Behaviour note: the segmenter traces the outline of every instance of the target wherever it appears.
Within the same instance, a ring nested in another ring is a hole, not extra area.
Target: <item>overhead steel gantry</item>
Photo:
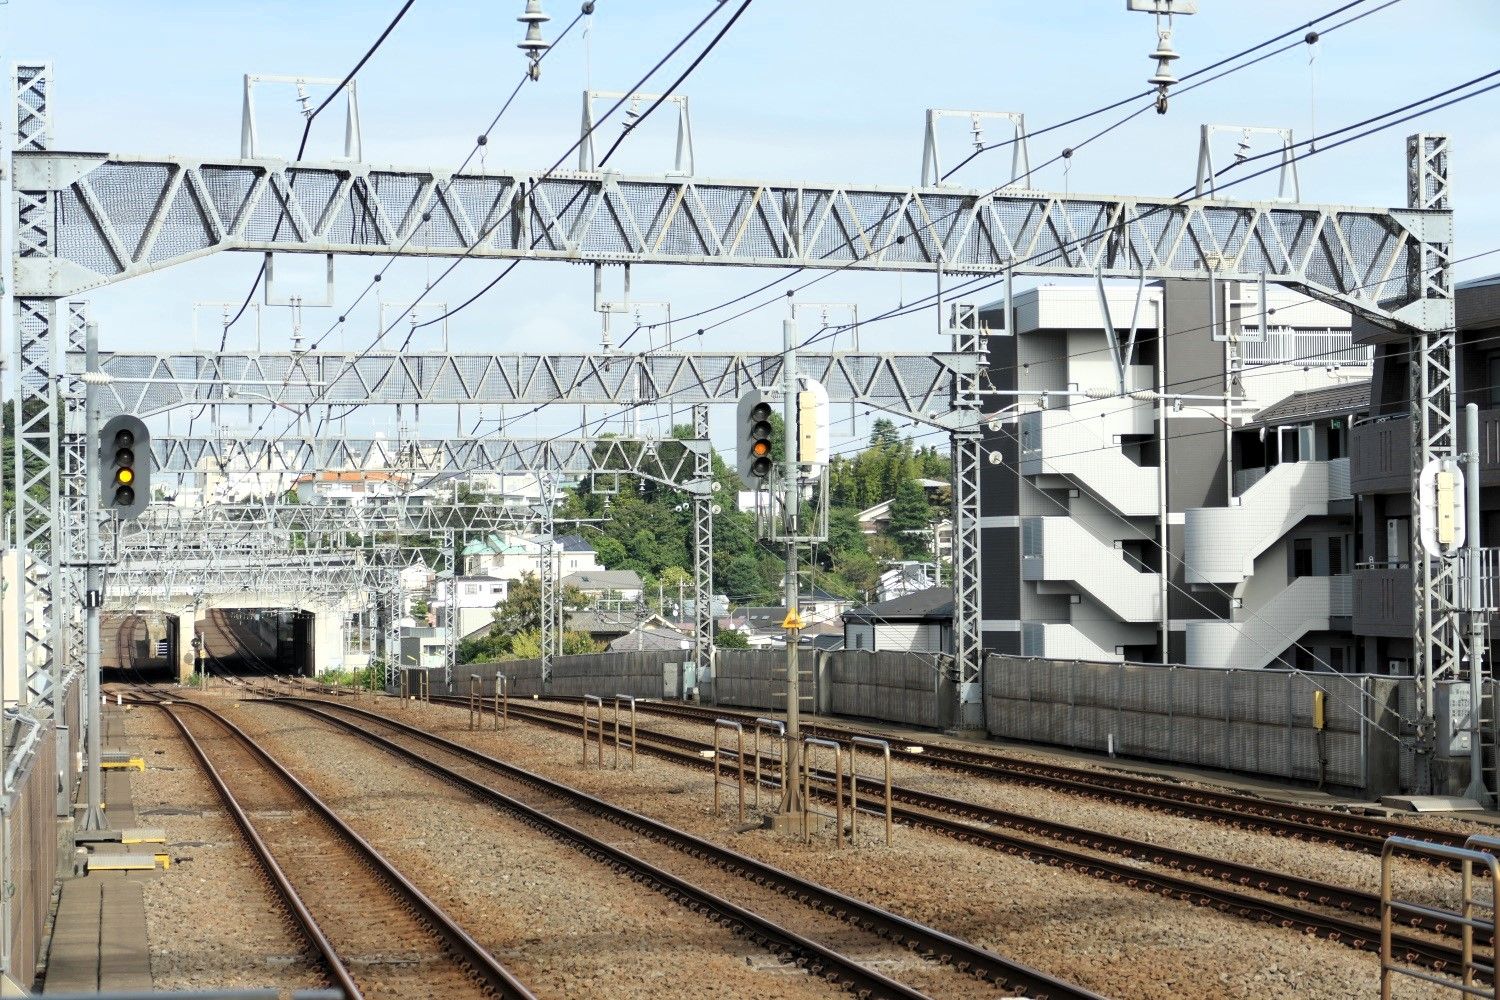
[[[1454,453],[1452,375],[1454,312],[1449,266],[1453,219],[1447,201],[1447,142],[1439,136],[1415,136],[1408,145],[1409,205],[1390,209],[1300,203],[1046,193],[1009,186],[986,190],[708,180],[701,177],[499,171],[461,175],[428,168],[400,169],[357,164],[51,151],[35,122],[48,120],[43,67],[23,67],[21,113],[33,136],[13,156],[18,222],[15,287],[22,345],[57,326],[55,300],[224,250],[548,260],[598,264],[678,264],[1042,276],[1218,279],[1286,285],[1390,327],[1409,330],[1426,361],[1414,395],[1414,465]],[[955,645],[957,678],[971,723],[980,707],[979,552],[977,531],[955,531]],[[1416,573],[1417,670],[1425,680],[1458,668],[1453,569],[1445,564]],[[980,414],[958,387],[957,407],[943,407],[955,452],[955,525],[977,525]],[[1430,739],[1431,698],[1421,708]],[[650,364],[601,357],[600,365]],[[965,338],[980,353],[983,336]]]

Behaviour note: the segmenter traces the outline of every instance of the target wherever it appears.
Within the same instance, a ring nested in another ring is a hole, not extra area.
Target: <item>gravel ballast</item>
[[[831,839],[816,839],[812,847],[765,831],[737,832],[733,815],[711,816],[712,775],[642,755],[635,771],[579,767],[579,739],[516,721],[505,732],[467,732],[467,711],[438,705],[400,709],[395,703],[364,700],[395,719],[428,727],[453,739],[735,849],[1111,996],[1260,998],[1286,995],[1335,998],[1367,996],[1378,987],[1378,958],[1344,946],[959,843],[921,831],[899,828],[893,850],[875,844],[876,824],[861,829],[868,837],[858,851],[835,851]],[[1194,822],[1188,844],[1201,853],[1212,853],[1212,839],[1222,828]],[[1445,993],[1412,982],[1403,995],[1439,997]],[[1289,854],[1308,849],[1308,844],[1263,838]],[[1170,826],[1157,829],[1155,838],[1187,837]],[[1134,819],[1149,824],[1167,817],[1145,812]]]
[[[121,707],[125,745],[142,754],[148,766],[143,773],[131,772],[132,797],[140,825],[164,829],[173,866],[143,885],[152,975],[156,990],[247,988],[307,989],[323,985],[322,972],[307,962],[301,933],[288,918],[233,821],[223,812],[219,797],[171,722],[158,709]]]

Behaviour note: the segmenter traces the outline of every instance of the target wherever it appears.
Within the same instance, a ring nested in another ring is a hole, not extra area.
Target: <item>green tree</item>
[[[897,446],[900,442],[895,424],[891,419],[883,417],[876,419],[873,423],[869,440],[869,448],[878,449]]]
[[[887,532],[900,549],[905,558],[912,559],[922,558],[928,551],[928,536],[931,520],[931,511],[924,490],[914,479],[905,479],[898,484],[892,498]]]
[[[742,552],[730,561],[725,575],[724,584],[731,601],[751,603],[765,599],[767,590],[759,561],[752,553]]]
[[[717,648],[726,649],[749,649],[748,638],[741,632],[731,629],[722,629],[715,632],[714,643]]]

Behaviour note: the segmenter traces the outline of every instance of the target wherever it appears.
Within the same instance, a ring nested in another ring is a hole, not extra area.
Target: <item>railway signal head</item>
[[[98,472],[101,510],[123,519],[134,518],[144,511],[150,500],[150,434],[143,421],[133,415],[117,415],[106,422],[100,432],[98,444]]]
[[[773,408],[760,391],[752,391],[741,398],[738,408],[738,420],[739,436],[737,452],[739,474],[746,484],[753,487],[768,479],[773,467],[773,444],[774,428],[772,420]]]

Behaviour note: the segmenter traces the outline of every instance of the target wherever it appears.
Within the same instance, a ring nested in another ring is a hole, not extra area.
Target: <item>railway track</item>
[[[1051,1000],[1083,1000],[1097,995],[979,947],[800,878],[792,874],[406,724],[346,703],[290,698],[273,702],[316,716],[450,782],[548,832],[579,845],[591,855],[737,923],[775,950],[785,950],[861,995],[1001,997],[1020,995]],[[866,970],[877,964],[884,972],[870,980]],[[570,816],[566,825],[556,818],[560,813]],[[893,982],[905,992],[891,993]]]
[[[532,993],[308,789],[231,722],[206,706],[148,693],[144,703],[154,705],[171,719],[205,772],[266,873],[327,970],[330,981],[350,998],[499,997],[509,1000],[535,1000]]]
[[[1346,812],[1271,801],[1254,796],[1193,787],[1172,781],[1110,771],[1041,762],[997,752],[976,750],[923,742],[920,753],[902,754],[904,762],[1001,781],[1031,785],[1076,795],[1192,817],[1296,839],[1337,844],[1346,849],[1379,856],[1384,840],[1393,835],[1462,847],[1467,835]],[[765,713],[643,700],[637,704],[637,711],[710,724],[716,717],[747,721]],[[803,720],[802,729],[810,735],[847,740],[852,735],[891,740],[890,734],[849,725]],[[546,701],[577,703],[582,699],[551,695]]]
[[[916,790],[893,787],[894,815],[899,821],[979,846],[1217,910],[1241,918],[1290,928],[1363,951],[1379,950],[1379,922],[1364,923],[1355,916],[1378,920],[1379,900],[1375,894],[1220,861],[1184,851],[1015,814]],[[1429,923],[1411,928],[1425,933],[1396,932],[1392,940],[1403,959],[1437,970],[1457,968],[1462,950],[1449,938],[1458,928]],[[638,750],[696,769],[712,769],[711,744],[637,727]],[[510,715],[571,735],[579,731],[578,715],[513,700]],[[1008,823],[1032,835],[1053,838],[1056,843],[1004,831]],[[831,775],[821,774],[824,784],[816,793],[831,798]],[[467,706],[465,698],[433,698],[435,702]],[[1159,872],[1140,867],[1142,861],[1168,870]],[[1106,853],[1107,857],[1084,853],[1077,847]],[[874,799],[862,797],[865,808]]]

